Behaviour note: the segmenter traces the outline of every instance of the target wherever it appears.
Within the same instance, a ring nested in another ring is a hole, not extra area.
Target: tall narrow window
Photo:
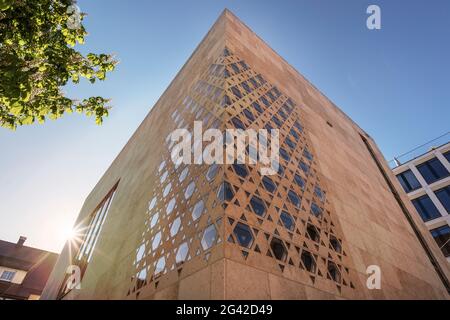
[[[83,227],[84,233],[82,237],[82,241],[78,251],[76,253],[72,258],[72,265],[79,267],[80,275],[79,282],[83,277],[90,261],[91,261],[98,240],[116,192],[118,182],[100,203],[90,216],[86,217],[87,227]],[[70,288],[74,287],[73,283],[68,282],[74,280],[68,276],[67,274],[60,289],[59,298],[60,298],[67,294],[71,290]]]
[[[77,255],[77,260],[89,263],[92,257],[93,253],[104,223],[108,214],[110,206],[115,194],[116,187],[109,193],[90,217],[90,222],[84,237],[83,242]]]

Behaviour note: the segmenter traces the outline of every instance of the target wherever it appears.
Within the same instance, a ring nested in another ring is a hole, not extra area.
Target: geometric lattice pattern
[[[187,96],[180,99],[180,105],[172,115],[173,123],[167,123],[168,132],[177,128],[193,129],[194,120],[203,122],[204,128],[279,129],[280,137],[279,171],[276,175],[264,176],[260,174],[259,165],[234,164],[226,165],[175,165],[169,157],[174,143],[167,139],[167,153],[162,155],[160,165],[154,172],[155,184],[149,198],[147,213],[136,252],[133,275],[128,293],[131,297],[138,296],[140,288],[151,285],[157,287],[160,277],[178,274],[194,259],[202,259],[205,265],[219,243],[227,258],[239,260],[271,272],[306,272],[312,284],[319,278],[332,282],[340,291],[343,285],[353,289],[356,282],[351,273],[351,261],[347,256],[343,234],[338,223],[333,217],[332,207],[327,197],[327,186],[317,167],[313,148],[302,122],[301,107],[265,80],[263,76],[250,68],[245,62],[225,48],[223,53],[192,87]]]

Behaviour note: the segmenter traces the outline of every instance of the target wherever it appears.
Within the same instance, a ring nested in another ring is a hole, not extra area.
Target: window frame
[[[423,221],[426,222],[439,218],[442,216],[430,197],[426,194],[411,200],[411,201],[419,214]],[[438,216],[434,216],[431,212],[426,212],[424,204],[421,201],[425,199],[428,199],[433,209],[437,215]],[[426,214],[431,218],[426,218],[424,214]]]
[[[429,185],[435,182],[443,179],[449,176],[450,174],[443,164],[437,157],[434,157],[416,166],[417,169],[421,175],[428,185]],[[439,176],[437,169],[441,170],[442,169],[446,171],[447,173],[442,176]],[[433,167],[433,163],[437,165],[437,167]],[[432,176],[428,175],[429,172]],[[439,167],[440,165],[440,168],[436,168]]]

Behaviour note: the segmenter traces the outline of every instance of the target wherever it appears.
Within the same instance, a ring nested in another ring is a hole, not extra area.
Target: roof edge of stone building
[[[304,80],[306,84],[310,86],[312,89],[316,91],[324,98],[343,116],[347,119],[363,134],[368,138],[374,141],[374,139],[363,129],[339,107],[319,89],[300,72],[293,66],[282,56],[275,50],[261,37],[255,32],[236,15],[232,11],[227,8],[225,8],[222,13],[218,20],[224,16],[226,17],[228,15],[236,20],[246,29],[253,35],[257,38],[265,45],[267,49],[274,53],[287,67],[294,71],[298,76]]]

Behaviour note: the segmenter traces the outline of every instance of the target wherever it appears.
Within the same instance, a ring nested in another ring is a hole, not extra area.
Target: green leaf
[[[91,53],[84,55],[72,47],[77,43],[83,44],[87,32],[83,26],[76,30],[71,30],[66,26],[70,15],[66,10],[70,1],[64,0],[20,0],[0,0],[1,19],[0,30],[1,43],[0,58],[0,126],[11,129],[24,125],[35,123],[42,123],[48,118],[57,119],[69,112],[76,111],[87,116],[94,116],[96,123],[100,124],[108,114],[107,99],[100,97],[92,97],[76,102],[63,94],[65,86],[69,80],[77,84],[82,76],[93,83],[98,79],[105,80],[107,73],[113,71],[117,62],[112,59],[110,55],[103,53]]]

